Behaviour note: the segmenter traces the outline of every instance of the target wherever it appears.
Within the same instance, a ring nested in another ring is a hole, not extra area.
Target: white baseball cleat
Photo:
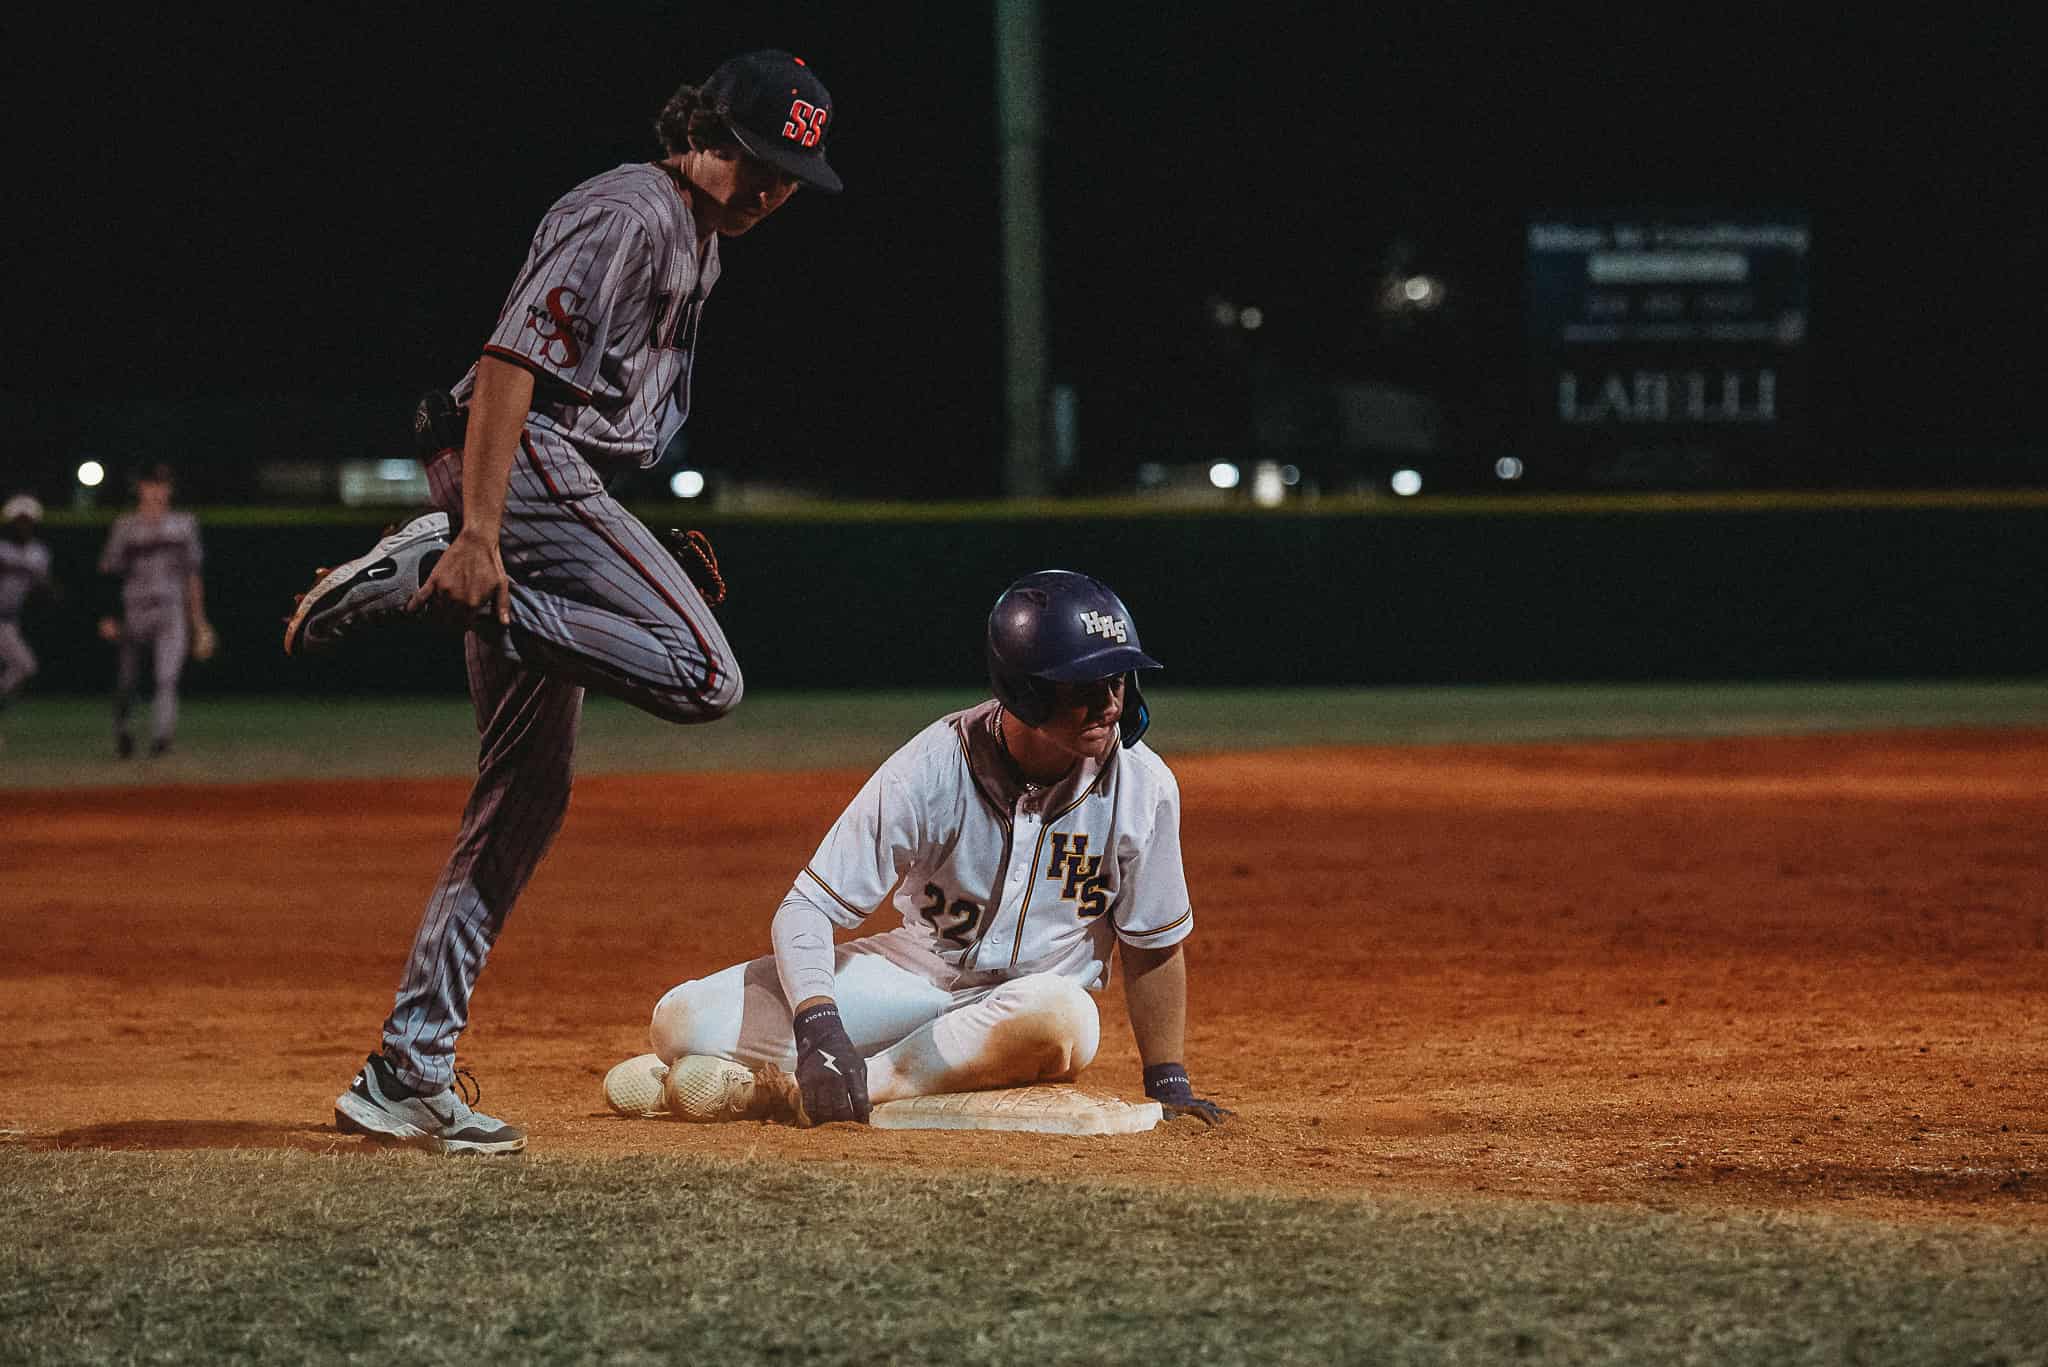
[[[809,1125],[795,1077],[771,1063],[751,1070],[733,1061],[700,1056],[687,1056],[676,1061],[663,1087],[671,1112],[679,1118],[694,1121],[763,1120],[796,1125]]]
[[[320,572],[313,586],[299,597],[283,637],[286,654],[298,654],[329,647],[354,628],[398,617],[451,543],[449,515],[439,511],[416,517],[383,537],[369,552],[337,568]]]
[[[603,1084],[604,1101],[615,1114],[631,1118],[673,1118],[697,1124],[756,1119],[799,1125],[805,1124],[799,1087],[791,1075],[772,1064],[751,1070],[738,1062],[710,1056],[684,1055],[672,1067],[664,1066],[657,1055],[650,1053],[623,1060],[608,1071]]]
[[[669,1071],[656,1054],[648,1053],[624,1060],[610,1069],[604,1078],[603,1091],[606,1104],[616,1114],[631,1118],[666,1118],[670,1113],[664,1097],[663,1082]]]

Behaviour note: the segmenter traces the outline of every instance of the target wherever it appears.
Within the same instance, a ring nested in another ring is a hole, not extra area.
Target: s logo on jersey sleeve
[[[567,370],[574,370],[583,356],[583,347],[594,337],[594,327],[577,312],[585,302],[568,286],[558,286],[548,292],[543,304],[528,305],[526,328],[542,338],[541,359]]]
[[[1074,834],[1055,832],[1050,835],[1052,849],[1048,864],[1047,880],[1062,882],[1061,900],[1079,902],[1077,913],[1083,920],[1099,916],[1107,909],[1109,897],[1105,879],[1101,875],[1102,855],[1088,856],[1090,837],[1087,833]]]

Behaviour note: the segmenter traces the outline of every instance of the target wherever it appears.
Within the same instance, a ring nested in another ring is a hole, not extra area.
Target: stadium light
[[[87,460],[79,465],[76,472],[76,478],[79,484],[87,488],[95,488],[101,485],[105,478],[105,469],[98,461]]]
[[[1227,462],[1218,462],[1211,465],[1208,472],[1209,478],[1213,486],[1220,490],[1227,490],[1237,488],[1242,475],[1237,465]]]
[[[1264,309],[1256,305],[1240,305],[1219,296],[1210,296],[1207,302],[1210,320],[1216,326],[1224,330],[1241,329],[1245,331],[1255,331],[1262,327],[1265,321]]]
[[[1412,469],[1402,469],[1394,472],[1390,480],[1390,487],[1396,495],[1404,497],[1412,496],[1420,492],[1423,482],[1419,472]]]
[[[1276,462],[1262,461],[1255,465],[1252,478],[1251,497],[1254,504],[1261,507],[1278,507],[1285,499],[1285,484],[1280,466]]]
[[[1503,456],[1494,463],[1494,472],[1500,480],[1518,480],[1524,472],[1524,464],[1520,459],[1510,456]]]
[[[1405,274],[1397,272],[1383,278],[1378,297],[1378,307],[1382,313],[1393,316],[1410,316],[1434,311],[1444,304],[1448,291],[1445,280],[1426,273]]]
[[[1419,308],[1432,308],[1442,301],[1443,287],[1435,278],[1425,274],[1420,274],[1407,278],[1402,285],[1402,293],[1407,302]]]
[[[675,472],[669,483],[670,490],[677,498],[690,499],[698,497],[704,492],[706,481],[702,472],[694,469],[685,469]]]

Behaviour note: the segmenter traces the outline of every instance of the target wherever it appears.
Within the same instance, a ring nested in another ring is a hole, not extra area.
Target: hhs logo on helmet
[[[1096,611],[1087,611],[1078,615],[1087,633],[1099,635],[1121,643],[1127,641],[1129,632],[1128,624],[1122,619],[1109,614]]]

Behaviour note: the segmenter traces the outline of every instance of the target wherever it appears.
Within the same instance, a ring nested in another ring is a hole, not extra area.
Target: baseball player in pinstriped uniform
[[[193,641],[213,636],[204,611],[201,565],[203,556],[196,517],[170,509],[172,474],[160,463],[145,470],[137,482],[137,509],[116,517],[98,563],[99,572],[120,578],[121,613],[100,619],[99,635],[117,647],[118,661],[113,710],[116,752],[122,759],[133,755],[135,744],[128,720],[145,660],[149,660],[153,677],[150,755],[166,754],[174,742],[178,713],[178,682]]]
[[[38,663],[19,627],[19,619],[28,595],[51,583],[49,550],[33,534],[44,513],[40,502],[30,495],[22,494],[10,498],[0,510],[0,522],[6,523],[4,535],[0,535],[0,710],[4,710],[38,669]]]
[[[509,911],[559,828],[568,802],[583,690],[591,687],[676,723],[712,722],[741,701],[742,675],[705,598],[678,558],[605,491],[604,475],[650,464],[687,416],[700,313],[720,273],[719,238],[742,235],[783,205],[801,183],[834,193],[842,187],[823,152],[833,106],[823,83],[796,57],[770,50],[727,59],[699,86],[682,86],[655,121],[666,152],[659,161],[621,165],[573,188],[546,213],[482,356],[454,390],[415,419],[433,455],[428,471],[438,512],[414,520],[352,563],[322,575],[300,601],[285,634],[287,652],[321,649],[350,633],[416,610],[463,620],[469,683],[482,743],[479,771],[453,852],[429,900],[377,1051],[336,1102],[339,1128],[442,1152],[513,1153],[527,1142],[518,1128],[472,1109],[452,1063],[476,979]],[[717,584],[715,562],[697,567]]]
[[[655,1053],[619,1066],[663,1070],[663,1109],[685,1120],[772,1118],[807,1123],[868,1119],[871,1105],[916,1096],[1071,1079],[1094,1059],[1100,1027],[1092,993],[1108,985],[1113,948],[1123,960],[1130,1020],[1145,1065],[1145,1090],[1168,1111],[1217,1123],[1231,1113],[1194,1094],[1183,1065],[1187,978],[1181,946],[1194,924],[1179,848],[1179,789],[1165,763],[1140,740],[1150,721],[1135,671],[1154,667],[1121,600],[1101,581],[1070,571],[1044,571],[1021,578],[998,598],[987,624],[986,652],[995,698],[932,723],[879,767],[831,828],[773,917],[773,954],[672,988],[654,1008],[649,1035]],[[899,927],[834,948],[833,928],[855,929],[885,901],[902,917]]]

